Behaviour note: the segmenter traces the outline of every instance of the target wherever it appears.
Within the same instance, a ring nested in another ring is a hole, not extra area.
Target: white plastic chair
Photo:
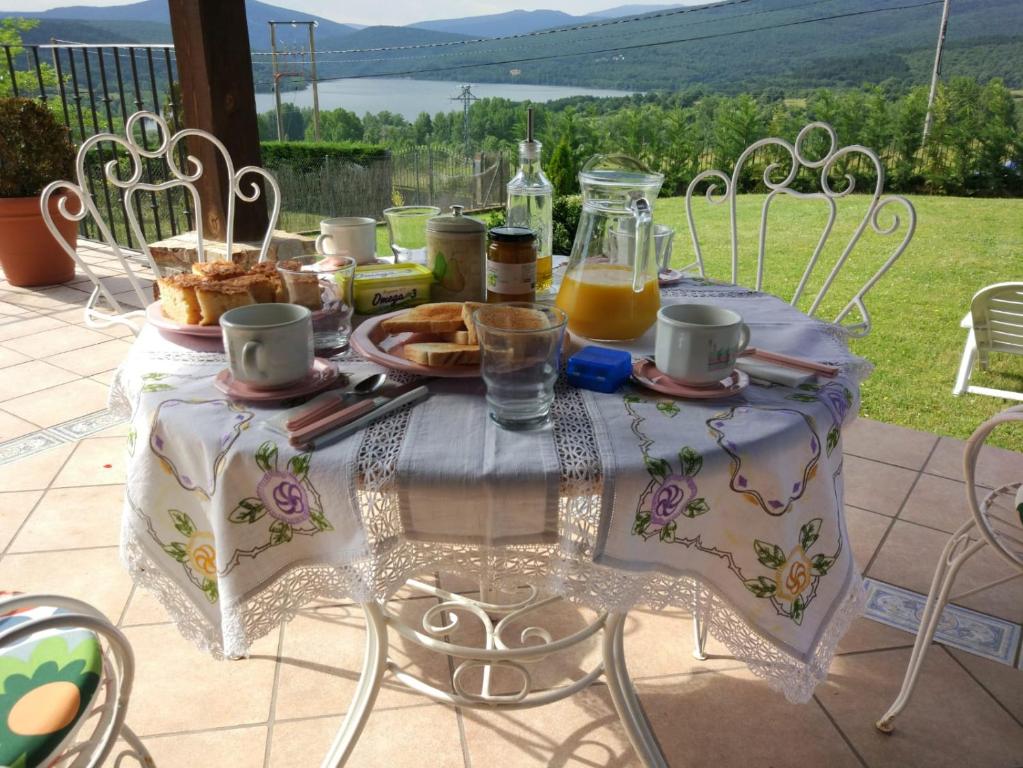
[[[885,171],[877,155],[865,146],[853,145],[839,148],[835,130],[828,123],[814,122],[804,126],[793,145],[780,138],[766,138],[753,143],[739,157],[730,176],[719,170],[704,170],[692,180],[686,191],[685,207],[696,260],[682,269],[706,277],[700,238],[693,214],[693,196],[700,184],[712,179],[706,190],[706,199],[712,204],[728,203],[730,215],[731,283],[738,283],[739,261],[739,240],[737,224],[736,198],[743,168],[756,151],[766,147],[780,147],[789,157],[789,170],[781,181],[772,180],[772,176],[784,168],[784,163],[772,162],[765,169],[762,177],[768,191],[761,210],[755,289],[762,290],[763,283],[768,215],[772,202],[780,195],[826,201],[830,214],[790,302],[794,306],[802,298],[823,250],[829,240],[837,215],[837,200],[851,194],[856,186],[852,174],[845,175],[845,188],[839,191],[833,190],[829,176],[838,161],[857,155],[867,158],[875,170],[876,180],[867,210],[810,304],[807,314],[815,315],[868,225],[881,236],[893,235],[901,229],[902,220],[897,212],[889,226],[881,227],[878,214],[891,205],[900,205],[905,211],[906,223],[902,239],[877,271],[859,288],[832,322],[842,325],[854,337],[866,336],[872,326],[863,298],[900,256],[912,238],[916,224],[915,209],[907,198],[897,195],[883,195]],[[824,131],[828,140],[828,152],[815,161],[805,154],[804,142],[813,131]],[[803,167],[820,173],[820,191],[800,192],[791,187]],[[861,315],[859,322],[843,323],[854,309]],[[723,192],[717,195],[719,182],[723,185]]]
[[[1018,509],[1021,481],[1004,485],[990,492],[978,504],[978,489],[975,482],[977,458],[989,434],[999,425],[1023,420],[1023,406],[1015,406],[998,414],[980,426],[968,440],[964,453],[964,466],[966,498],[973,517],[952,534],[941,555],[934,575],[915,643],[901,689],[892,705],[876,723],[878,729],[886,733],[892,732],[894,718],[905,708],[916,684],[924,658],[937,628],[944,608],[950,601],[959,600],[1023,576],[1023,509]],[[950,592],[959,570],[974,555],[989,546],[1017,572],[980,587],[950,597]]]
[[[82,142],[76,161],[76,182],[62,180],[51,183],[42,191],[40,203],[43,217],[52,234],[95,286],[85,308],[85,322],[92,327],[104,327],[116,323],[126,324],[137,333],[139,329],[135,322],[144,316],[144,310],[124,306],[105,283],[107,278],[97,274],[89,263],[61,236],[50,215],[49,200],[54,194],[65,195],[58,203],[60,214],[70,220],[79,221],[91,216],[106,244],[121,265],[140,306],[144,307],[153,300],[147,296],[136,272],[139,267],[149,267],[154,279],[162,275],[153,258],[139,222],[134,197],[140,193],[163,193],[178,187],[184,187],[191,195],[197,239],[197,256],[199,261],[206,261],[204,245],[204,219],[199,195],[195,185],[204,173],[203,164],[193,155],[187,155],[186,168],[179,167],[178,146],[183,139],[194,137],[210,142],[218,151],[232,183],[227,202],[225,248],[230,254],[234,237],[234,213],[237,200],[252,202],[261,196],[261,188],[254,180],[247,191],[243,190],[242,179],[249,174],[260,175],[273,193],[272,208],[259,256],[260,261],[265,260],[280,213],[280,190],[275,178],[266,170],[257,166],[244,166],[236,171],[226,147],[213,134],[197,129],[184,129],[172,134],[165,120],[154,112],[137,112],[126,119],[124,136],[112,133],[97,134]],[[120,177],[116,158],[104,165],[104,181],[122,192],[125,216],[136,241],[141,244],[141,254],[127,250],[118,244],[89,191],[86,163],[89,152],[104,141],[127,153],[131,163],[131,170],[126,180]],[[145,161],[161,158],[168,169],[168,180],[157,183],[142,182]],[[143,120],[155,124],[159,145],[148,150],[140,143]],[[105,310],[96,307],[101,300],[106,304]]]
[[[1023,393],[971,385],[969,383],[975,364],[979,361],[982,370],[987,370],[990,352],[1023,355],[1023,282],[1007,282],[992,285],[980,290],[973,297],[970,310],[961,322],[961,327],[967,329],[966,343],[955,384],[952,393],[957,396],[966,392],[1023,401]]]
[[[20,695],[11,689],[17,684],[28,688],[22,700],[49,686],[44,681],[65,671],[66,679],[75,680],[75,673],[80,674],[85,657],[100,661],[99,679],[90,698],[74,699],[80,712],[69,720],[66,710],[60,719],[66,721],[53,738],[56,743],[42,741],[50,732],[45,730],[19,734],[32,745],[17,764],[30,768],[41,766],[66,766],[70,768],[95,768],[102,765],[115,749],[119,738],[127,744],[110,764],[120,766],[129,758],[145,768],[155,768],[155,763],[143,744],[125,723],[134,676],[134,656],[126,637],[98,611],[83,601],[56,595],[0,595],[0,671],[25,668],[27,673],[14,672],[0,681],[0,692],[8,697]],[[50,697],[47,723],[54,728],[58,704]],[[63,653],[68,653],[70,662],[61,670],[57,659]],[[18,751],[23,747],[12,740],[5,749]],[[76,644],[74,651],[59,641],[65,640]],[[11,709],[9,723],[15,718],[16,702]],[[88,645],[88,653],[81,652],[82,645]],[[66,705],[66,695],[60,702]]]

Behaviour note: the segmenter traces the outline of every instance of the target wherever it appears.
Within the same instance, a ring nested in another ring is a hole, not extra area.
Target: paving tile
[[[889,526],[892,522],[891,518],[880,514],[859,509],[854,507],[846,506],[844,510],[848,535],[857,567],[862,570],[868,565]]]
[[[132,646],[136,661],[136,675],[130,716],[132,727],[140,736],[194,729],[199,725],[204,728],[217,728],[267,722],[270,710],[278,636],[276,631],[253,644],[250,658],[239,660],[216,660],[183,638],[171,623],[152,626],[126,628],[124,632]]]
[[[27,316],[33,314],[31,310],[6,301],[8,294],[7,292],[0,292],[0,318],[7,319],[13,319],[19,316]]]
[[[110,370],[104,371],[94,375],[90,376],[91,379],[109,388],[113,383],[116,372],[116,368]]]
[[[99,549],[5,555],[0,563],[0,583],[9,591],[48,593],[71,596],[88,602],[102,612],[112,621],[117,621],[127,601],[131,588],[131,579],[121,565],[117,547]],[[59,538],[59,532],[55,532],[55,538]]]
[[[514,711],[464,710],[463,717],[466,743],[470,764],[474,766],[500,766],[504,768],[537,768],[549,766],[576,768],[583,766],[614,766],[618,768],[639,768],[640,764],[619,722],[606,686],[596,685],[571,698],[537,709]],[[677,755],[665,748],[668,765],[683,765]]]
[[[633,609],[627,616],[624,634],[624,643],[627,667],[633,679],[658,678],[694,672],[705,672],[735,669],[745,665],[734,657],[726,646],[711,635],[705,645],[706,660],[696,660],[692,654],[695,646],[693,634],[692,620],[688,612],[678,609],[655,611],[647,609]]]
[[[11,491],[46,489],[72,453],[76,445],[70,443],[58,445],[41,452],[5,465],[0,465],[0,489]]]
[[[840,641],[837,650],[837,654],[854,653],[912,646],[915,641],[915,635],[911,633],[892,627],[866,617],[860,617],[855,620]]]
[[[150,624],[167,623],[173,621],[154,595],[143,587],[136,585],[121,623],[123,627]]]
[[[0,493],[0,553],[4,550],[9,544],[18,530],[42,495],[42,491],[24,491],[22,492],[8,492]]]
[[[39,426],[18,418],[4,411],[0,410],[0,442],[2,442],[26,435],[39,429]]]
[[[89,437],[79,441],[76,450],[53,482],[53,487],[58,488],[91,485],[105,485],[125,483],[125,440],[120,437],[109,437],[105,438]]]
[[[40,316],[31,316],[27,314],[15,317],[3,317],[0,321],[0,341],[15,340],[49,330],[63,328],[67,324],[50,317]]]
[[[303,609],[299,615],[285,626],[275,712],[275,719],[294,719],[346,712],[354,694],[361,670],[365,645],[365,624],[361,608],[355,605]],[[436,687],[450,690],[447,658],[426,651],[391,632],[389,658]],[[388,674],[376,705],[382,709],[420,705],[424,701],[422,696],[407,689]],[[389,604],[408,623],[419,627],[423,614],[434,601],[412,600]]]
[[[109,340],[107,336],[92,329],[64,324],[62,328],[47,330],[22,337],[9,339],[5,342],[5,346],[37,359],[46,358],[60,353],[92,346]]]
[[[849,505],[894,517],[907,496],[917,473],[914,471],[852,456],[844,456],[843,473],[844,501]]]
[[[267,731],[265,726],[222,729],[211,731],[146,737],[143,741],[157,766],[230,766],[234,768],[264,768]],[[133,707],[129,712],[128,725],[133,726]],[[133,765],[130,759],[125,761],[124,765]],[[314,761],[300,764],[314,766]]]
[[[843,450],[846,454],[918,470],[924,466],[938,439],[936,435],[864,418],[858,418],[842,430]]]
[[[452,708],[436,703],[397,710],[373,710],[346,766],[352,768],[465,768],[456,715]],[[318,766],[326,755],[342,722],[340,717],[320,718],[276,723],[273,730],[268,768],[298,768]],[[492,764],[505,766],[504,761]],[[473,763],[482,766],[486,763]]]
[[[932,576],[942,550],[949,538],[947,534],[897,519],[866,575],[923,594],[929,591]],[[967,607],[994,615],[1012,622],[1023,623],[1023,580],[1018,579],[957,602]],[[1015,572],[988,547],[984,547],[961,568],[952,591],[953,595],[978,587]]]
[[[49,363],[66,369],[81,376],[91,376],[115,369],[124,359],[131,347],[129,343],[119,340],[108,340],[101,343],[88,347],[51,356],[46,359]]]
[[[33,360],[5,368],[0,376],[0,401],[7,401],[61,384],[73,381],[78,378],[75,374],[40,360]]]
[[[994,488],[1009,483],[1023,481],[1023,454],[993,446],[987,445],[982,448],[978,457],[976,477],[978,483],[989,488]],[[957,480],[963,480],[963,453],[966,442],[942,436],[924,471]],[[1017,425],[1007,425],[999,429],[1014,429],[1018,432],[1021,427]]]
[[[5,368],[27,362],[32,358],[8,348],[0,346],[0,368]]]
[[[935,528],[950,533],[954,531],[971,516],[967,504],[964,483],[947,478],[926,474],[922,474],[906,502],[899,518]]]
[[[123,438],[127,436],[131,427],[130,421],[126,420],[93,434],[92,437],[98,438],[105,437],[119,437]]]
[[[107,404],[108,388],[97,382],[87,379],[78,379],[38,392],[4,401],[2,405],[3,409],[18,417],[44,427],[50,427],[75,418],[105,409]]]
[[[1010,768],[1023,764],[1023,729],[947,654],[934,647],[925,659],[915,692],[907,707],[895,721],[895,732],[887,736],[876,730],[874,723],[886,711],[898,692],[910,653],[909,649],[893,650],[841,656],[835,659],[828,681],[816,689],[818,698],[868,765],[880,767],[927,766],[931,768]]]
[[[83,548],[118,545],[120,536],[120,524],[123,500],[123,485],[64,488],[50,488],[10,547],[10,552],[31,552],[55,549]]]
[[[58,286],[50,288],[33,289],[18,293],[7,301],[17,305],[43,311],[64,309],[76,305],[83,305],[88,301],[89,293],[70,286]]]
[[[1006,665],[977,656],[958,649],[947,649],[947,651],[973,675],[987,691],[1021,722],[1023,722],[1023,669],[1015,669]]]

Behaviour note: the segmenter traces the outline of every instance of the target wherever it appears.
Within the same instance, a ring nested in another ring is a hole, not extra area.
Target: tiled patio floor
[[[318,766],[351,698],[363,656],[363,621],[357,606],[315,605],[256,645],[247,661],[215,662],[184,641],[155,600],[134,587],[117,560],[124,428],[103,414],[106,386],[129,342],[127,331],[85,329],[80,308],[87,297],[87,281],[65,286],[27,292],[0,282],[0,579],[3,589],[57,592],[88,599],[125,630],[139,665],[128,719],[163,766],[222,765],[238,768]],[[712,641],[708,662],[692,660],[690,619],[682,613],[632,612],[625,647],[640,696],[671,766],[929,766],[1023,767],[1023,671],[1019,671],[1019,625],[1023,620],[1023,579],[965,600],[963,618],[1008,640],[1001,645],[972,649],[1002,661],[940,646],[931,648],[917,693],[891,736],[882,736],[872,725],[895,695],[909,656],[913,635],[866,618],[859,619],[842,643],[828,681],[807,705],[790,705]],[[428,703],[388,681],[350,764],[360,767],[637,766],[604,686],[544,709],[507,713],[456,710]],[[946,536],[964,517],[960,442],[862,419],[845,432],[846,496],[850,537],[858,563],[882,591],[889,584],[924,592]],[[980,480],[990,486],[1023,476],[1023,456],[995,449],[985,455]],[[451,668],[392,638],[400,654],[441,686],[450,686]],[[988,552],[970,562],[959,581],[964,589],[1008,570]],[[543,680],[584,668],[595,649],[562,660]],[[564,606],[555,618],[561,630],[580,626],[586,611]],[[415,617],[435,598],[401,600],[400,612]]]

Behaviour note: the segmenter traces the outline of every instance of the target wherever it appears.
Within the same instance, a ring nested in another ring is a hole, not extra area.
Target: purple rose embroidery
[[[274,470],[266,473],[257,487],[258,496],[271,516],[292,526],[301,524],[309,518],[310,512],[306,491],[295,476],[289,472],[282,472]]]
[[[843,386],[839,385],[826,385],[819,391],[819,396],[832,414],[835,424],[841,425],[850,406]]]
[[[670,475],[661,483],[653,493],[651,505],[651,524],[661,526],[665,525],[680,515],[689,503],[695,496],[697,488],[693,478],[680,475]]]

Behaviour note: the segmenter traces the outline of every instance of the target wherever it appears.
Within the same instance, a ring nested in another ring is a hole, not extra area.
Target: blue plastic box
[[[567,376],[569,383],[576,387],[606,393],[614,392],[622,386],[631,376],[633,364],[631,354],[625,351],[593,346],[588,346],[569,358],[567,365]]]

